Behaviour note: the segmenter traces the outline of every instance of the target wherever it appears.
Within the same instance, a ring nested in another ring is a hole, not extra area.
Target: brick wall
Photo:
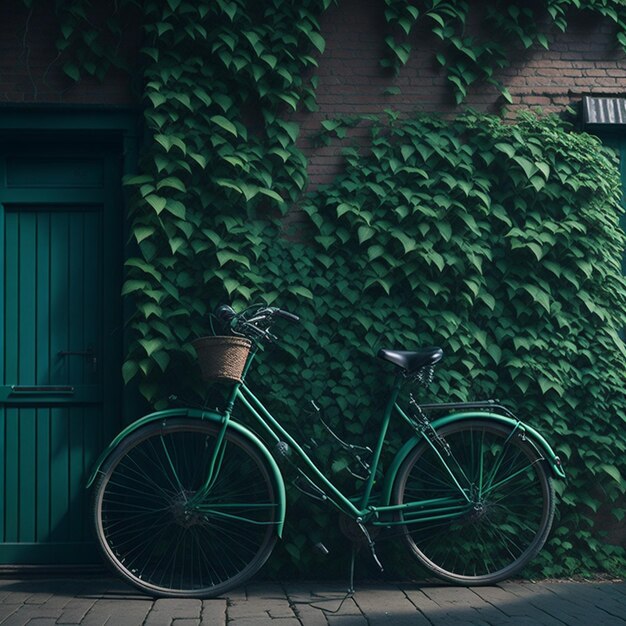
[[[65,75],[62,69],[62,62],[58,57],[55,43],[59,33],[58,22],[53,9],[55,3],[51,0],[46,2],[34,1],[32,10],[27,9],[20,0],[3,0],[0,4],[0,104],[81,104],[126,105],[137,103],[138,97],[132,87],[132,79],[129,74],[115,69],[110,71],[103,82],[88,75],[78,85]],[[140,33],[133,20],[133,16],[129,14],[125,32],[120,47],[131,58],[136,58]],[[111,1],[92,2],[96,10],[89,16],[93,23],[101,22],[114,5]]]
[[[451,90],[434,57],[440,49],[438,39],[421,22],[411,35],[412,52],[408,63],[395,78],[379,66],[386,30],[383,14],[383,3],[378,0],[341,0],[323,15],[321,24],[326,43],[325,53],[319,60],[318,112],[297,115],[302,131],[300,142],[310,160],[309,174],[312,187],[331,179],[341,162],[336,146],[314,147],[310,140],[324,119],[349,114],[381,113],[386,107],[407,111],[436,112],[451,116],[461,110],[455,106]],[[616,44],[614,27],[610,21],[589,15],[571,19],[567,33],[556,31],[550,37],[551,49],[517,50],[512,65],[499,73],[498,77],[510,91],[514,103],[506,107],[505,115],[512,118],[520,110],[539,107],[544,111],[562,112],[567,106],[577,106],[583,94],[624,94],[626,90],[626,59]],[[495,87],[487,84],[474,84],[465,105],[481,112],[500,113],[506,104]],[[401,89],[398,95],[385,95],[383,91],[392,86]]]
[[[325,53],[319,59],[318,112],[300,113],[294,117],[302,126],[300,143],[310,160],[309,176],[312,187],[330,180],[341,163],[336,145],[316,148],[311,141],[324,119],[351,114],[379,113],[389,107],[407,112],[414,110],[452,115],[458,112],[446,79],[433,57],[440,41],[423,24],[411,34],[412,53],[408,63],[395,78],[380,67],[386,30],[382,0],[339,0],[322,16],[321,24],[326,43]],[[38,103],[127,105],[139,102],[140,78],[115,70],[110,71],[103,83],[88,76],[77,85],[63,74],[54,43],[58,35],[58,22],[52,10],[53,2],[34,2],[30,12],[20,0],[4,0],[0,5],[0,103]],[[571,22],[567,33],[554,32],[551,38],[551,49],[519,50],[512,65],[498,75],[513,96],[513,105],[507,107],[505,115],[512,117],[521,109],[540,107],[545,111],[562,111],[567,105],[576,105],[585,93],[621,94],[626,90],[626,60],[615,44],[613,26],[607,19],[585,16]],[[492,85],[472,86],[466,105],[480,111],[499,113],[505,103]],[[130,58],[136,58],[140,36],[136,16],[130,16],[122,46]],[[89,17],[97,23],[115,4],[107,2],[94,2],[97,13]],[[400,88],[398,95],[384,95],[389,86]]]

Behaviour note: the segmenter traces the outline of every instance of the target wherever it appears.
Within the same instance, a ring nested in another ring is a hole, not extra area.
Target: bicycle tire
[[[105,463],[93,497],[93,510],[97,539],[103,554],[114,570],[134,586],[153,596],[210,598],[219,595],[239,585],[256,573],[270,555],[277,539],[275,529],[278,508],[274,481],[265,461],[254,444],[230,429],[226,430],[221,455],[214,455],[221,426],[192,419],[176,418],[163,423],[151,423],[139,429],[122,442]],[[200,492],[215,456],[218,469],[208,494]],[[197,503],[191,500],[197,493],[200,498]]]
[[[400,468],[394,485],[393,500],[395,504],[445,498],[462,504],[463,511],[452,518],[426,520],[401,526],[404,539],[412,556],[438,577],[453,583],[467,585],[486,585],[496,583],[512,576],[524,567],[542,548],[550,532],[555,510],[555,498],[551,475],[539,449],[514,427],[484,420],[473,420],[450,424],[437,431],[450,448],[451,456],[435,442],[435,447],[454,469],[452,478],[429,443],[423,440],[410,452]],[[468,498],[462,497],[455,480],[462,486]],[[411,513],[401,513],[401,521],[407,521]],[[438,518],[434,510],[424,517]]]

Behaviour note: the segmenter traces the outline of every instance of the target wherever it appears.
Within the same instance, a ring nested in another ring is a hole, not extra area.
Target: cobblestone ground
[[[444,626],[452,625],[489,626],[604,626],[626,626],[626,582],[506,582],[496,586],[475,588],[379,582],[358,584],[356,593],[349,598],[338,583],[255,583],[217,599],[152,599],[136,592],[119,581],[106,578],[55,578],[0,579],[0,625],[5,626],[75,624],[83,626],[332,626],[375,626],[379,625]]]

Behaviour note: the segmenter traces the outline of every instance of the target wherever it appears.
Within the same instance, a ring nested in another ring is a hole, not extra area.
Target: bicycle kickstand
[[[365,536],[372,556],[375,562],[378,566],[381,572],[381,573],[385,571],[376,553],[375,548],[375,543],[372,539],[366,527],[362,523],[357,521],[359,527]]]

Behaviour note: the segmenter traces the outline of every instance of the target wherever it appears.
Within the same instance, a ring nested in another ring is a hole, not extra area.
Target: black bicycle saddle
[[[392,350],[388,349],[380,349],[377,356],[382,359],[390,362],[408,371],[413,371],[425,366],[430,366],[436,364],[443,356],[443,351],[440,347],[427,347],[417,351]]]

